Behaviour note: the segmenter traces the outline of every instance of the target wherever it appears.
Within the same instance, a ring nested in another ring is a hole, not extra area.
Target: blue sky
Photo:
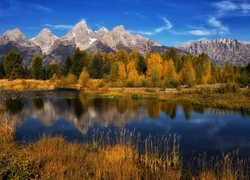
[[[18,27],[29,39],[35,36],[44,28],[49,28],[56,36],[60,37],[66,34],[75,24],[84,19],[87,22],[89,29],[96,30],[103,26],[110,30],[119,25],[123,25],[125,29],[134,34],[139,34],[145,37],[152,39],[161,44],[169,46],[177,46],[188,41],[196,41],[204,39],[210,40],[217,38],[232,38],[250,42],[250,0],[188,0],[110,0],[0,0],[0,35],[7,31]]]

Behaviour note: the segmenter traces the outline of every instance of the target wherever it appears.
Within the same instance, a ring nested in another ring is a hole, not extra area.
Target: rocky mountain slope
[[[63,37],[59,38],[52,34],[50,30],[46,28],[41,31],[37,36],[29,40],[25,36],[19,29],[12,30],[8,31],[0,37],[0,61],[3,62],[4,57],[10,50],[14,50],[18,51],[23,55],[24,61],[24,65],[30,65],[32,58],[35,54],[40,54],[44,56],[44,60],[46,64],[53,62],[59,63],[63,63],[68,55],[72,55],[78,46],[81,50],[86,50],[91,53],[94,53],[98,51],[107,53],[108,52],[115,52],[122,48],[128,51],[130,51],[134,48],[138,50],[138,52],[144,55],[152,51],[157,51],[164,52],[169,48],[161,45],[151,40],[138,35],[134,35],[125,30],[123,26],[116,27],[110,32],[104,27],[103,27],[96,31],[90,30],[84,20],[77,24]],[[183,53],[181,50],[177,52]]]
[[[40,47],[33,43],[28,40],[22,32],[18,29],[13,29],[15,30],[10,30],[3,34],[3,36],[0,36],[0,61],[3,61],[4,57],[9,51],[14,50],[21,52],[24,58],[30,59],[36,54],[41,54],[42,52]],[[29,65],[30,63],[31,62],[25,61],[24,60],[24,65]]]
[[[22,55],[24,59],[23,64],[27,66],[31,65],[32,57],[37,54],[40,54],[44,56],[45,65],[54,62],[59,63],[63,63],[68,55],[72,55],[77,47],[90,53],[94,53],[98,51],[106,53],[111,52],[116,52],[120,49],[124,49],[130,52],[134,47],[140,54],[145,55],[150,52],[164,52],[170,48],[160,45],[154,41],[139,35],[135,35],[125,30],[123,26],[118,26],[110,31],[103,27],[96,31],[89,29],[84,19],[77,24],[63,37],[59,38],[52,34],[50,30],[45,28],[35,37],[29,40],[25,36],[19,29],[9,30],[0,37],[0,62],[3,62],[5,56],[9,51],[14,50],[19,51]],[[216,65],[223,65],[227,62],[230,62],[236,65],[247,65],[250,61],[250,44],[235,40],[227,39],[218,39],[210,41],[201,41],[194,43],[186,43],[177,48],[177,52],[180,56],[188,52],[197,55],[203,52],[207,53],[211,59],[215,62]]]
[[[44,29],[35,37],[30,40],[30,42],[32,42],[41,48],[42,52],[46,55],[50,53],[52,48],[51,48],[54,43],[57,39],[60,39],[53,34],[52,33],[49,29],[46,28]]]
[[[201,54],[203,52],[207,54],[216,65],[224,66],[227,62],[229,62],[235,65],[242,66],[246,66],[250,61],[250,44],[242,41],[240,41],[233,39],[227,39],[219,38],[221,39],[210,40],[212,41],[205,40],[196,42],[192,42],[186,43],[178,47],[178,48],[188,52],[192,54],[197,55]]]

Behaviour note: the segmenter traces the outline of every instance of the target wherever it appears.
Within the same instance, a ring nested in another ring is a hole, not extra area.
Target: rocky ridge
[[[250,61],[250,44],[245,42],[234,39],[230,39],[220,38],[219,39],[211,40],[204,40],[196,42],[190,42],[183,44],[180,46],[178,48],[192,54],[197,55],[201,54],[203,52],[207,54],[216,65],[223,66],[228,62],[229,62],[235,65],[242,66],[246,66]]]
[[[103,27],[95,31],[89,29],[85,20],[82,20],[77,24],[64,36],[60,38],[56,37],[49,29],[45,28],[35,37],[29,40],[25,36],[19,29],[9,30],[0,37],[0,62],[3,62],[5,56],[9,51],[14,50],[19,51],[22,55],[24,59],[23,64],[27,66],[31,64],[32,57],[36,54],[40,54],[44,56],[45,64],[54,63],[63,63],[68,55],[72,55],[77,47],[90,53],[94,53],[98,51],[105,53],[112,52],[116,52],[120,49],[124,49],[129,52],[133,49],[136,49],[140,54],[145,55],[150,52],[164,52],[170,48],[159,44],[154,41],[139,35],[135,35],[125,30],[123,26],[117,26],[110,31]],[[203,52],[207,54],[216,65],[224,65],[229,62],[235,65],[246,66],[250,61],[250,44],[241,41],[230,39],[216,39],[209,41],[189,42],[177,47],[177,52],[179,55],[183,55],[187,53],[198,55]]]

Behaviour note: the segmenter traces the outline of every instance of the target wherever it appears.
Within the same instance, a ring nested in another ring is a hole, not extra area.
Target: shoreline
[[[163,101],[185,102],[189,102],[195,105],[205,106],[210,107],[227,109],[240,111],[250,115],[250,88],[244,88],[240,89],[236,92],[222,93],[218,93],[217,91],[223,84],[199,85],[192,88],[187,88],[183,87],[179,88],[165,88],[143,87],[103,87],[92,89],[79,89],[78,84],[74,84],[66,87],[57,87],[56,83],[48,80],[44,80],[18,79],[14,80],[0,79],[0,90],[13,92],[28,91],[37,91],[63,89],[77,90],[77,91],[86,93],[94,95],[99,95],[105,97],[130,97],[134,99],[145,98],[154,98]]]

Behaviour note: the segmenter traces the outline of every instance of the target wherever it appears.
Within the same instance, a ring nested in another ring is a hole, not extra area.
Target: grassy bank
[[[248,88],[242,89],[238,88],[233,85],[222,85],[218,84],[214,85],[207,85],[199,86],[192,88],[182,88],[176,89],[172,88],[168,89],[156,88],[112,88],[107,85],[107,86],[98,87],[99,81],[95,80],[91,80],[91,84],[93,84],[93,88],[89,89],[90,88],[80,89],[88,93],[95,94],[100,94],[105,97],[118,98],[121,96],[126,96],[134,98],[132,99],[145,98],[156,98],[162,101],[168,101],[183,102],[188,101],[195,105],[199,105],[219,108],[223,108],[242,111],[243,112],[250,113],[250,89]],[[0,79],[0,85],[1,83],[0,89],[7,90],[15,91],[34,90],[52,90],[60,85],[59,81],[55,81],[31,80],[22,80],[20,79],[12,80]],[[64,87],[79,88],[78,84],[70,84]]]
[[[188,165],[184,165],[181,160],[181,155],[179,151],[179,145],[178,136],[174,136],[173,143],[165,145],[167,150],[164,155],[159,155],[156,150],[155,153],[146,152],[139,155],[137,147],[127,143],[122,143],[115,145],[99,145],[94,142],[90,144],[69,143],[65,141],[63,137],[50,137],[44,136],[37,142],[31,143],[26,146],[17,146],[15,139],[15,132],[11,127],[0,121],[0,178],[3,179],[151,179],[167,179],[171,180],[184,179],[225,179],[230,180],[247,179],[249,178],[247,170],[249,166],[249,160],[240,160],[237,154],[230,154],[224,155],[220,158],[208,159],[205,154],[198,159],[189,163]]]

